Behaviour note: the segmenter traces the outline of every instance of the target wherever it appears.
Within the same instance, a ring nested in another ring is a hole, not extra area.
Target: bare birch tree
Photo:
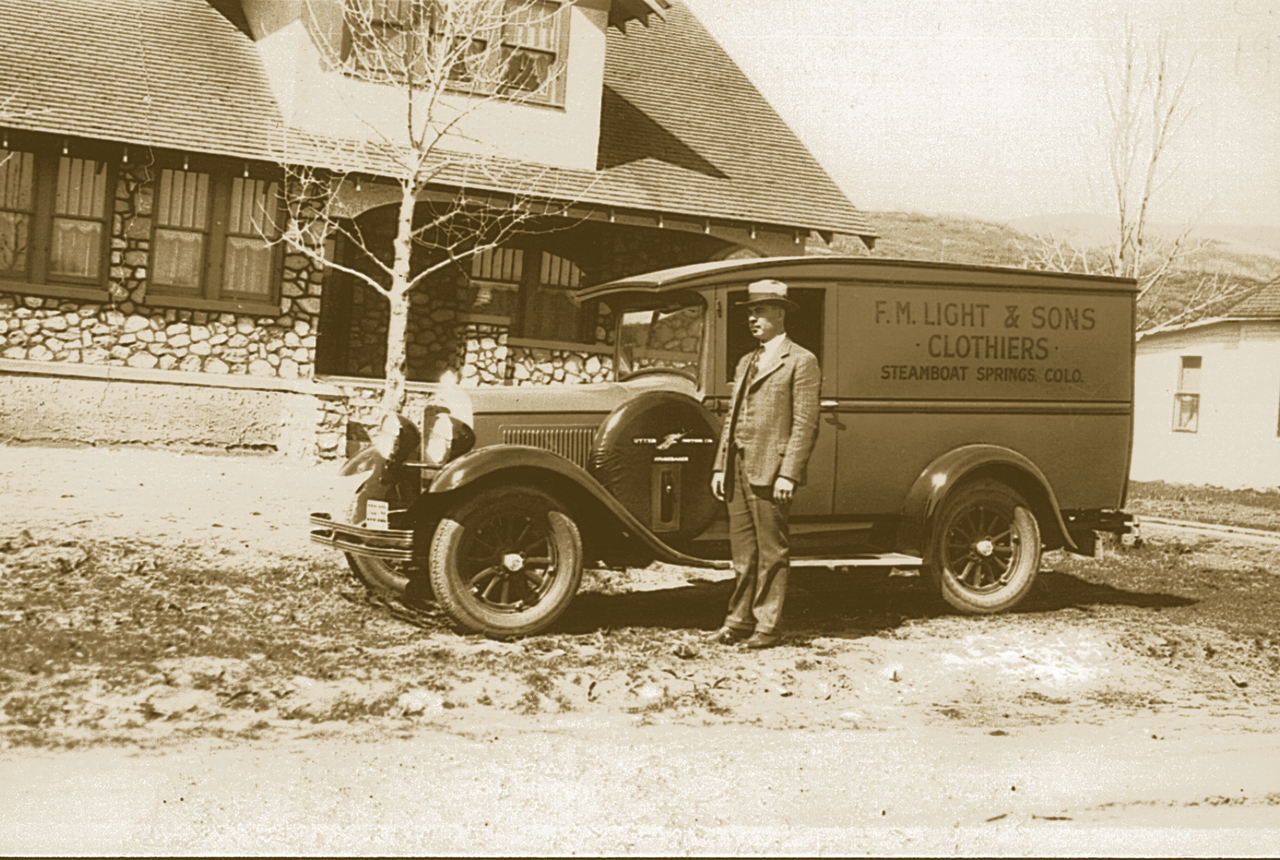
[[[389,307],[383,410],[398,411],[406,400],[406,337],[411,293],[437,272],[501,245],[517,233],[547,228],[545,219],[563,215],[585,187],[548,188],[551,172],[501,158],[467,130],[466,119],[490,103],[518,104],[548,98],[564,69],[553,62],[562,5],[542,0],[343,0],[344,43],[324,46],[330,62],[343,68],[346,75],[376,83],[394,92],[395,117],[368,115],[366,105],[347,105],[368,131],[360,140],[337,141],[320,135],[294,135],[291,148],[309,150],[306,159],[282,157],[291,189],[284,239],[316,261],[354,277],[388,300]],[[362,183],[384,182],[387,202],[397,206],[392,259],[380,259],[351,216],[349,200]],[[366,254],[374,276],[326,256],[323,241],[338,234]],[[415,269],[412,264],[414,247],[426,249],[428,263]]]
[[[1191,237],[1196,221],[1192,220],[1171,238],[1152,231],[1149,219],[1153,202],[1174,171],[1166,165],[1170,147],[1192,113],[1187,92],[1193,77],[1195,56],[1179,67],[1171,58],[1168,34],[1162,31],[1153,42],[1144,43],[1134,25],[1127,23],[1121,55],[1113,71],[1106,76],[1105,89],[1109,121],[1107,141],[1107,193],[1115,210],[1115,232],[1101,246],[1045,232],[1034,235],[1022,249],[1025,265],[1034,268],[1134,278],[1138,283],[1139,332],[1189,321],[1240,299],[1259,288],[1257,283],[1230,278],[1221,273],[1200,274],[1188,280],[1179,265],[1205,245]]]

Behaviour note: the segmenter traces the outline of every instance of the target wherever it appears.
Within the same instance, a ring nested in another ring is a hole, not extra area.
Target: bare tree
[[[1193,69],[1194,56],[1181,71],[1171,68],[1167,33],[1161,32],[1151,48],[1144,48],[1133,25],[1128,24],[1118,76],[1106,87],[1112,134],[1110,141],[1109,162],[1119,227],[1111,249],[1111,271],[1117,276],[1138,278],[1140,295],[1168,271],[1176,258],[1183,252],[1191,226],[1181,232],[1152,263],[1147,256],[1149,239],[1147,221],[1153,197],[1168,176],[1159,169],[1170,144],[1191,113],[1183,101]]]
[[[1171,237],[1150,229],[1149,217],[1153,202],[1174,171],[1166,166],[1170,147],[1191,114],[1187,91],[1194,74],[1195,56],[1179,67],[1171,59],[1168,34],[1161,32],[1152,44],[1143,42],[1134,24],[1127,24],[1121,54],[1114,70],[1105,79],[1109,123],[1107,141],[1107,186],[1116,218],[1112,237],[1098,246],[1085,239],[1040,232],[1021,248],[1025,265],[1035,268],[1134,278],[1138,283],[1139,332],[1188,322],[1242,298],[1260,287],[1255,281],[1235,279],[1220,272],[1188,274],[1192,256],[1207,244],[1191,237],[1196,223],[1194,219]]]
[[[559,85],[553,52],[562,6],[542,0],[342,0],[345,35],[342,44],[324,44],[327,60],[348,76],[373,82],[393,92],[391,117],[383,100],[375,117],[365,105],[347,105],[368,133],[358,140],[337,140],[317,134],[294,134],[282,160],[289,182],[289,215],[282,238],[321,264],[353,276],[389,301],[383,410],[401,409],[406,395],[406,336],[411,292],[437,272],[501,245],[518,232],[549,229],[549,219],[565,215],[587,186],[553,187],[550,171],[499,157],[468,128],[467,119],[491,103],[515,104],[543,100]],[[375,183],[375,175],[397,210],[392,259],[380,259],[351,216],[351,194]],[[325,240],[339,234],[365,254],[374,274],[338,262],[324,251]],[[413,267],[414,248],[425,249],[427,263]]]

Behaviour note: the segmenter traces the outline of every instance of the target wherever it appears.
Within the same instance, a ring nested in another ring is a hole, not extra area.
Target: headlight
[[[421,438],[419,431],[412,422],[398,414],[387,414],[382,419],[371,441],[380,454],[389,462],[402,462],[412,457],[418,449]]]
[[[439,467],[472,449],[475,441],[475,434],[471,427],[445,410],[429,406],[425,409],[423,422],[425,437],[422,452],[424,461],[432,466]]]

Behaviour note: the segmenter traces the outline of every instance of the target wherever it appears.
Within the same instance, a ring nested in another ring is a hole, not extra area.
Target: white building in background
[[[1213,485],[1231,488],[1280,488],[1280,287],[1270,287],[1235,306],[1223,316],[1176,329],[1141,336],[1136,347],[1135,386],[1135,422],[1131,476],[1132,480]]]

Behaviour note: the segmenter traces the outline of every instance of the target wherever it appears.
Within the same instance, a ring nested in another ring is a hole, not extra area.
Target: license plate
[[[389,526],[388,522],[389,506],[386,501],[370,500],[366,502],[366,518],[365,527],[371,529],[387,530]]]

